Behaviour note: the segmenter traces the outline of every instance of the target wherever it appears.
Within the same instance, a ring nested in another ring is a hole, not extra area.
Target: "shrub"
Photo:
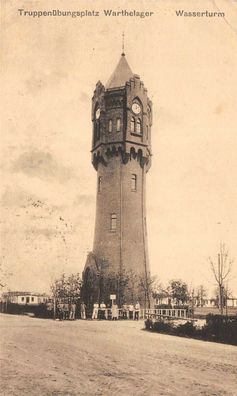
[[[153,328],[153,324],[152,320],[148,318],[147,320],[146,318],[145,325],[145,329],[150,330],[154,329]]]
[[[206,319],[207,323],[201,328],[196,328],[193,322],[186,322],[185,324],[181,324],[175,327],[173,323],[164,321],[162,319],[153,323],[152,319],[148,319],[145,323],[147,329],[161,333],[170,334],[180,336],[186,336],[211,341],[221,342],[230,344],[237,345],[237,316],[229,317],[218,315],[209,314]]]
[[[221,315],[208,314],[206,318],[206,324],[202,330],[202,336],[206,339],[212,341],[222,342],[226,342],[232,344],[237,345],[237,316],[229,316],[229,317]]]
[[[175,330],[175,334],[180,335],[186,336],[190,336],[190,337],[195,335],[196,333],[196,329],[192,322],[186,322],[185,324],[181,324],[176,327]]]
[[[158,321],[153,324],[153,330],[157,332],[170,334],[174,332],[173,331],[174,328],[172,323],[162,322],[164,321]]]

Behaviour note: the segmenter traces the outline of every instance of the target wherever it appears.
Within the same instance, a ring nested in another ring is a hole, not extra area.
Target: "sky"
[[[12,290],[47,291],[52,281],[62,273],[82,272],[87,254],[92,249],[95,217],[96,173],[92,166],[90,153],[92,136],[91,113],[91,99],[98,79],[105,85],[120,59],[122,36],[124,30],[126,58],[133,72],[141,76],[153,105],[152,148],[152,166],[147,176],[147,217],[149,253],[151,272],[165,284],[171,279],[183,279],[191,288],[203,284],[211,293],[215,285],[208,258],[216,260],[220,243],[225,242],[230,258],[234,259],[229,288],[237,295],[237,55],[237,2],[227,0],[205,1],[117,1],[68,1],[21,1],[21,8],[25,10],[93,10],[101,12],[99,17],[41,17],[19,16],[19,1],[2,1],[2,72],[4,87],[2,92],[3,116],[1,139],[1,265],[7,287]],[[103,17],[103,9],[125,10],[154,11],[152,17]],[[188,11],[225,11],[225,18],[211,18],[177,17],[175,12],[178,8]]]

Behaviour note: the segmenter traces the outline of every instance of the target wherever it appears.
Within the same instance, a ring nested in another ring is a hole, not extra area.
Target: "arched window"
[[[135,120],[133,116],[131,119],[131,123],[130,128],[131,132],[135,132]]]
[[[142,133],[141,124],[141,120],[139,119],[137,119],[136,130],[137,133],[140,134]]]
[[[112,215],[111,213],[110,226],[111,231],[115,231],[117,227],[117,216],[114,212]]]
[[[109,127],[108,128],[110,134],[112,131],[112,121],[110,118],[109,123]]]
[[[146,126],[146,136],[147,140],[149,136],[149,128],[147,124]]]
[[[119,132],[121,127],[121,119],[119,118],[117,118],[116,123],[116,131]]]
[[[132,174],[131,183],[131,189],[132,191],[136,191],[137,189],[137,176],[136,174]]]

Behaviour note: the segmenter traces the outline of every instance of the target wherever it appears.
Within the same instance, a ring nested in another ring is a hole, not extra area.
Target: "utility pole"
[[[54,296],[53,307],[54,317],[54,321],[56,318],[56,303],[57,299],[56,301],[56,296]]]
[[[218,272],[219,288],[219,307],[221,314],[222,316],[223,314],[223,289],[221,275],[221,258],[219,253],[218,256]]]
[[[192,291],[192,319],[194,319],[194,288]]]
[[[226,311],[225,309],[226,313],[226,318],[228,315],[228,288],[226,285],[225,294],[225,305]]]

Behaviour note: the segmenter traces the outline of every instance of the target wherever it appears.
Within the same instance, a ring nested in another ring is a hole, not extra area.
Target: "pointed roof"
[[[119,87],[123,87],[129,79],[133,77],[133,73],[125,57],[125,53],[122,53],[121,57],[113,73],[108,81],[106,85],[106,89],[109,89]]]

